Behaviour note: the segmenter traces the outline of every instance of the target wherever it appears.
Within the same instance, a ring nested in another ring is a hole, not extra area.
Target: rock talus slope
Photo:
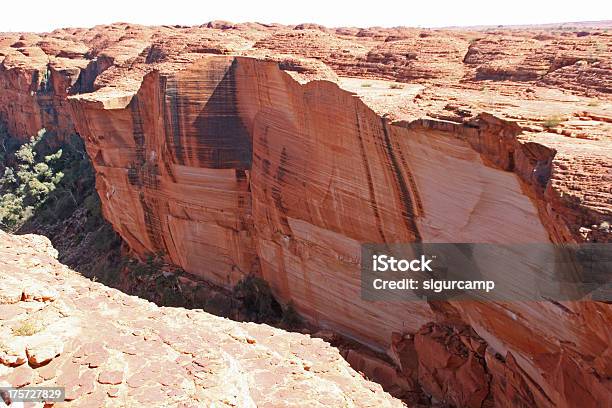
[[[501,406],[607,406],[611,399],[610,356],[612,310],[608,304],[595,302],[415,302],[411,303],[365,302],[360,295],[360,244],[367,242],[477,242],[508,243],[611,242],[612,209],[612,105],[610,101],[610,35],[601,29],[586,33],[539,31],[458,31],[395,29],[328,29],[316,26],[283,26],[212,24],[204,27],[145,27],[120,25],[88,30],[58,30],[48,35],[50,43],[69,40],[90,47],[87,55],[70,54],[74,60],[87,62],[70,94],[70,121],[84,140],[93,162],[104,215],[136,254],[159,252],[190,273],[229,289],[249,273],[265,278],[281,301],[292,302],[300,313],[317,326],[325,326],[388,354],[404,387],[425,392],[457,406],[480,406],[492,401]],[[41,39],[25,36],[4,40],[4,66],[24,46],[40,48]],[[21,116],[4,114],[12,130],[20,129]],[[367,359],[347,357],[358,365],[368,366]],[[13,71],[26,79],[24,68]]]
[[[199,406],[272,407],[276,406],[315,407],[402,407],[401,403],[384,392],[380,385],[369,382],[351,368],[337,351],[322,340],[253,323],[238,323],[196,310],[158,307],[146,301],[90,281],[57,262],[53,257],[57,254],[46,238],[38,236],[10,236],[0,231],[0,342],[0,384],[66,387],[67,402],[55,405],[80,407]],[[18,330],[27,324],[37,328],[28,336]]]

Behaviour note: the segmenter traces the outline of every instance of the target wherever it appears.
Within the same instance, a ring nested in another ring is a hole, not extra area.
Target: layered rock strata
[[[270,56],[285,54],[317,59],[332,67],[339,75],[456,86],[462,88],[471,83],[497,87],[498,81],[516,81],[522,84],[522,90],[536,86],[569,90],[581,94],[604,96],[612,91],[610,76],[612,39],[604,24],[588,26],[572,31],[566,29],[478,30],[438,30],[399,28],[339,28],[333,29],[307,24],[292,26],[213,22],[196,27],[169,26],[151,27],[123,23],[97,27],[60,29],[44,34],[0,34],[0,120],[6,121],[13,136],[27,138],[43,127],[61,137],[71,134],[74,128],[65,100],[66,95],[90,92],[105,86],[117,89],[138,87],[148,65],[170,60],[183,62],[203,53],[224,54],[240,52]]]
[[[102,194],[104,214],[131,247],[140,253],[161,252],[189,272],[229,288],[250,273],[265,278],[282,301],[291,303],[314,324],[328,327],[380,350],[392,349],[393,333],[415,334],[430,321],[459,319],[444,330],[472,327],[483,345],[472,350],[465,375],[448,362],[439,367],[428,341],[415,342],[416,375],[427,392],[460,406],[477,406],[487,399],[516,399],[514,387],[522,387],[521,404],[560,405],[586,396],[567,384],[563,373],[573,366],[572,382],[597,395],[592,402],[609,398],[608,384],[585,367],[609,346],[609,332],[594,329],[596,320],[612,318],[608,304],[575,303],[449,304],[364,302],[360,296],[360,244],[366,242],[467,242],[522,243],[584,241],[576,221],[598,225],[609,217],[607,185],[583,186],[598,196],[599,208],[590,208],[586,201],[579,209],[566,205],[555,172],[556,149],[532,140],[517,124],[482,114],[465,126],[434,120],[392,123],[374,111],[358,97],[330,81],[299,81],[272,62],[245,57],[205,56],[176,72],[157,70],[146,75],[139,90],[130,98],[95,94],[72,98],[74,117],[96,167],[98,190]],[[605,139],[600,153],[604,166],[609,166],[609,143]],[[507,384],[507,370],[512,371],[519,384]],[[496,356],[490,368],[486,356]]]

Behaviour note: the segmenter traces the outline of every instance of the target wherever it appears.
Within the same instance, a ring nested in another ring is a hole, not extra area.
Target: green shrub
[[[42,329],[40,326],[32,321],[24,321],[18,326],[12,329],[12,333],[16,336],[31,336],[41,331]]]
[[[4,193],[0,198],[0,226],[10,230],[14,228],[21,221],[25,211],[22,197],[16,195],[12,193]]]
[[[0,204],[0,227],[11,230],[16,230],[26,223],[30,224],[51,226],[69,218],[88,199],[88,216],[86,224],[87,232],[96,231],[104,222],[101,217],[99,200],[95,191],[95,175],[82,141],[78,135],[73,135],[62,142],[58,149],[57,140],[53,139],[43,130],[28,142],[15,146],[12,138],[3,138],[0,131],[0,141],[5,141],[0,151],[6,153],[0,167],[4,164],[3,176],[0,180],[0,194],[10,194]]]
[[[274,297],[268,283],[261,278],[249,275],[238,283],[234,289],[234,295],[237,299],[241,300],[246,310],[249,320],[260,322],[278,321],[282,313],[282,309]]]
[[[289,303],[283,310],[283,315],[280,323],[281,327],[288,329],[292,329],[300,327],[303,323],[302,319],[295,309],[292,303]]]
[[[552,116],[545,119],[542,124],[544,128],[551,129],[557,127],[562,121],[563,123],[563,118],[559,116]]]
[[[62,157],[62,149],[44,157],[37,153],[36,149],[46,133],[43,128],[36,137],[32,137],[29,142],[22,144],[12,156],[13,165],[5,167],[3,175],[0,179],[0,192],[3,196],[0,200],[0,227],[10,230],[17,228],[31,217],[37,209],[43,205],[65,175],[54,167],[56,161]]]

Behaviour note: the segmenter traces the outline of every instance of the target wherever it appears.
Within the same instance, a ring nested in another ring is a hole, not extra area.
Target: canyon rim
[[[330,28],[314,24],[289,25],[214,21],[198,26],[144,26],[125,23],[33,33],[0,33],[0,120],[2,127],[3,213],[16,217],[9,235],[0,231],[0,387],[60,386],[67,400],[43,406],[352,407],[392,406],[515,407],[608,407],[612,405],[612,308],[608,299],[497,301],[421,300],[412,302],[370,301],[361,296],[362,245],[410,243],[610,245],[612,238],[612,22],[570,26],[472,29]],[[72,175],[75,160],[92,166],[92,176]],[[153,292],[170,281],[154,304],[133,295]],[[211,315],[212,306],[231,315],[234,320]],[[112,264],[114,289],[103,285]],[[518,262],[529,263],[528,256],[517,254]],[[45,196],[47,202],[27,202]]]

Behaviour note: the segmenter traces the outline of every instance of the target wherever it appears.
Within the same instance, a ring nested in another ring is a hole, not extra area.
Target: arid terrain
[[[14,231],[47,234],[65,263],[91,277],[121,257],[152,263],[153,256],[164,266],[156,276],[175,279],[172,290],[180,294],[203,282],[217,293],[233,293],[251,278],[268,284],[278,316],[300,315],[300,333],[213,316],[188,301],[183,308],[160,307],[91,281],[57,262],[44,237],[0,235],[0,383],[65,385],[70,401],[56,406],[143,406],[156,406],[311,407],[435,406],[474,407],[607,407],[612,405],[612,308],[609,302],[589,301],[477,302],[473,301],[367,302],[360,296],[361,243],[442,242],[513,244],[540,243],[612,243],[612,33],[609,22],[569,26],[465,29],[328,28],[312,24],[290,26],[216,21],[195,27],[170,26],[150,27],[123,23],[89,28],[66,28],[43,34],[0,33],[0,120],[14,144],[27,142],[43,128],[47,144],[59,146],[78,135],[85,147],[73,154],[94,165],[96,199],[83,200],[94,179],[75,177],[69,195],[75,204],[59,222],[33,221]],[[141,273],[138,280],[126,279],[128,268],[120,268],[114,286],[132,294],[148,279]],[[15,328],[33,320],[45,326],[30,335],[15,334]],[[25,154],[10,156],[4,142],[5,168],[28,159]],[[106,221],[95,221],[96,231],[109,231],[95,237],[88,217],[99,211]]]

